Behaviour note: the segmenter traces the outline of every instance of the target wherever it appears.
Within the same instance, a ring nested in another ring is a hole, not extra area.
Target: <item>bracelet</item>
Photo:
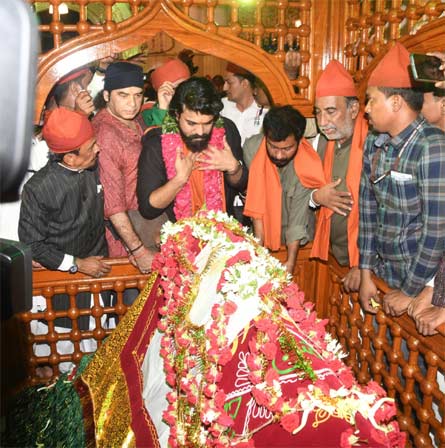
[[[319,205],[314,199],[313,196],[316,191],[318,191],[318,189],[314,189],[314,191],[313,189],[310,195],[310,200],[316,208],[320,207],[320,203]]]
[[[226,171],[227,174],[231,176],[237,174],[240,169],[242,169],[243,164],[241,160],[237,160],[238,164],[236,169],[232,172],[228,171]]]
[[[140,245],[135,248],[131,250],[129,250],[130,254],[132,254],[132,255],[138,250],[142,247],[143,247],[143,243],[140,244]]]

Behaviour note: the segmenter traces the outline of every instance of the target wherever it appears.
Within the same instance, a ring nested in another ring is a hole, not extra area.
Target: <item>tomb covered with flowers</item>
[[[20,396],[10,427],[24,427],[22,432],[12,431],[11,445],[126,447],[296,447],[343,448],[359,446],[404,448],[406,435],[398,429],[394,402],[377,383],[359,385],[343,359],[346,355],[326,330],[326,322],[317,318],[311,302],[305,302],[304,296],[279,262],[233,219],[221,212],[199,211],[194,217],[166,223],[162,230],[160,251],[153,261],[152,272],[145,288],[113,332],[93,356],[85,356],[77,370],[62,376],[55,384],[28,390]]]
[[[158,272],[165,302],[159,309],[160,318],[147,352],[148,363],[143,366],[145,404],[155,424],[161,446],[217,446],[292,446],[347,447],[352,446],[403,447],[405,438],[394,419],[396,412],[394,401],[388,397],[380,386],[372,382],[365,386],[358,385],[351,371],[341,359],[345,356],[340,346],[325,330],[326,322],[317,318],[312,303],[304,301],[304,295],[291,280],[284,267],[234,220],[222,213],[201,211],[195,217],[164,225],[161,250],[153,264],[153,269]],[[160,393],[165,398],[161,400],[156,397]]]

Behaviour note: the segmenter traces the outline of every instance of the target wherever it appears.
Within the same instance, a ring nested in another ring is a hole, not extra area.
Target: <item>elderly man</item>
[[[108,223],[106,233],[107,241],[111,257],[129,256],[130,261],[144,273],[150,270],[153,254],[152,250],[146,247],[151,244],[143,241],[144,232],[144,223],[138,212],[138,205],[136,195],[137,164],[142,147],[141,140],[143,129],[138,116],[143,100],[143,73],[141,67],[127,62],[117,62],[109,65],[105,73],[103,96],[107,106],[99,112],[93,120],[93,124],[101,152],[99,163],[101,180],[104,187],[105,207],[104,212]],[[142,228],[137,233],[136,227]]]
[[[413,90],[408,70],[409,52],[398,42],[385,56],[373,71],[368,81],[366,110],[375,132],[370,135],[366,143],[360,194],[360,235],[359,239],[361,276],[360,299],[363,309],[368,312],[376,313],[372,300],[378,292],[371,276],[372,271],[382,278],[394,289],[383,297],[384,311],[392,315],[399,315],[406,311],[413,298],[418,295],[437,271],[444,247],[445,209],[445,140],[442,130],[428,124],[420,114],[423,102],[423,93]]]
[[[58,108],[51,112],[43,129],[43,135],[50,149],[50,159],[47,165],[36,173],[25,185],[23,191],[19,227],[19,239],[30,246],[34,260],[48,269],[82,273],[95,277],[100,277],[109,273],[110,267],[101,259],[108,254],[104,233],[103,210],[103,194],[96,166],[99,149],[97,145],[92,126],[85,115],[63,108]],[[77,297],[78,308],[88,308],[90,304],[90,294],[80,293]],[[68,309],[69,301],[65,295],[54,301],[54,310]],[[70,318],[56,319],[57,325],[71,327]],[[79,317],[79,328],[88,329],[88,317]]]
[[[204,78],[191,78],[178,85],[170,104],[169,113],[164,120],[161,128],[152,129],[143,138],[143,149],[139,161],[137,191],[140,212],[145,218],[152,219],[165,212],[172,221],[187,216],[191,216],[204,205],[208,209],[223,210],[233,215],[233,199],[238,192],[245,190],[247,182],[247,170],[244,166],[239,134],[234,124],[229,120],[218,117],[223,105],[211,82]]]
[[[326,67],[316,85],[315,113],[318,127],[321,133],[313,143],[322,159],[327,184],[312,193],[311,206],[322,206],[318,219],[312,252],[311,256],[326,260],[330,250],[340,265],[350,267],[348,274],[344,277],[343,282],[346,291],[350,292],[359,290],[360,276],[358,268],[359,259],[357,246],[358,230],[358,200],[360,176],[362,165],[362,148],[367,132],[367,124],[361,113],[356,91],[352,77],[338,61],[333,60]]]
[[[260,243],[272,250],[278,250],[282,241],[287,247],[287,255],[286,268],[289,273],[293,274],[300,246],[305,244],[313,238],[314,226],[314,212],[308,206],[311,190],[303,186],[298,175],[299,171],[297,153],[305,150],[313,152],[308,142],[302,141],[307,120],[297,111],[290,106],[272,107],[265,116],[263,124],[264,137],[260,134],[247,139],[243,149],[246,162],[249,168],[249,179],[244,213],[252,218],[255,236],[259,239]]]

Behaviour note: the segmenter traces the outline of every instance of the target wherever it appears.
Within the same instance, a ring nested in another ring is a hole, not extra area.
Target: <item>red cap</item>
[[[349,72],[345,69],[341,63],[336,60],[331,60],[322,73],[317,83],[316,88],[315,97],[318,98],[328,96],[357,96],[357,93],[353,79]]]
[[[400,88],[412,88],[413,86],[409,70],[410,59],[409,58],[409,53],[403,45],[397,42],[386,54],[380,61],[369,77],[367,86]]]
[[[78,78],[82,77],[86,74],[90,72],[91,73],[90,69],[88,68],[80,68],[82,69],[77,69],[61,78],[58,82],[58,84],[63,84]]]
[[[92,126],[86,115],[67,109],[63,107],[59,107],[50,112],[46,119],[43,129],[43,137],[51,151],[55,153],[66,153],[77,149],[83,144],[94,137],[94,131]]]
[[[182,78],[187,79],[190,77],[190,72],[188,66],[184,63],[178,59],[173,59],[168,61],[153,71],[151,75],[151,82],[154,89],[158,90],[161,85],[166,81],[174,82]]]

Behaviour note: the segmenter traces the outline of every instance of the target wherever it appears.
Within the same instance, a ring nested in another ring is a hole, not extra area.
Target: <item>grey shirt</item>
[[[340,265],[345,266],[349,266],[348,242],[348,232],[347,228],[348,216],[344,216],[334,213],[331,218],[330,239],[330,250]],[[336,190],[343,191],[348,191],[346,184],[346,177],[349,161],[352,137],[341,144],[335,144],[334,162],[332,172],[332,182],[341,177],[342,181]],[[319,153],[321,159],[324,160],[326,148],[328,142],[322,134],[318,142],[317,152]]]
[[[315,216],[313,211],[309,206],[309,202],[311,190],[306,188],[302,185],[295,172],[293,161],[292,161],[284,167],[278,168],[282,189],[282,222],[281,237],[282,243],[286,244],[299,240],[302,246],[313,239],[314,233]],[[249,169],[253,159],[260,145],[263,138],[263,134],[257,134],[247,139],[243,147],[243,154],[245,163]]]

